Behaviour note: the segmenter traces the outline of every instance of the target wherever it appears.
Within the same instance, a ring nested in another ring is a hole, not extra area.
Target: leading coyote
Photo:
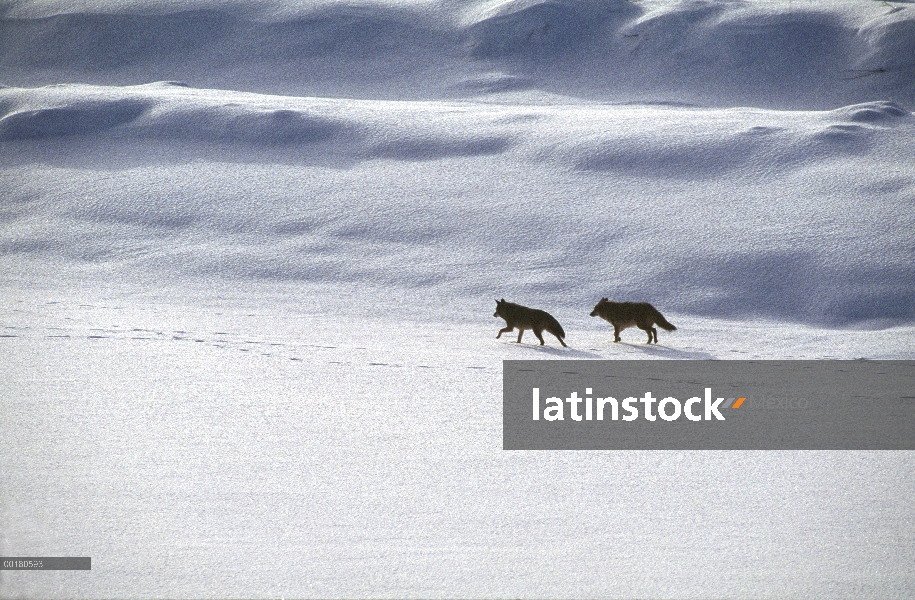
[[[660,312],[649,303],[611,302],[605,297],[598,302],[590,316],[599,316],[614,325],[615,342],[621,342],[620,332],[628,327],[635,326],[647,332],[649,345],[653,340],[657,344],[657,330],[652,326],[656,324],[667,331],[673,331],[677,328],[667,321]]]
[[[499,331],[497,339],[504,333],[510,332],[516,328],[520,331],[516,343],[520,343],[525,330],[533,330],[541,345],[545,343],[541,333],[545,330],[554,335],[564,347],[568,346],[563,340],[565,333],[557,320],[545,311],[530,308],[503,300],[496,300],[497,306],[493,317],[500,317],[505,320],[507,326]]]

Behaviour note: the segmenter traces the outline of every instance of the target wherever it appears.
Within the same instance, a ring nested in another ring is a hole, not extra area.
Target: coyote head
[[[506,302],[504,298],[501,300],[496,300],[496,304],[497,304],[496,310],[493,316],[496,317],[500,317],[500,311],[502,307],[505,303]]]
[[[604,297],[596,304],[594,310],[590,314],[590,316],[594,317],[599,315],[599,311],[602,307],[607,305],[609,302],[608,298]]]

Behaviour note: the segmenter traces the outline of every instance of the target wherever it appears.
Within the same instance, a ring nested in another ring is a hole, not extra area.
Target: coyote
[[[520,331],[516,343],[520,343],[525,330],[533,330],[541,345],[545,345],[542,333],[545,329],[558,339],[563,347],[568,347],[563,340],[565,333],[557,320],[545,311],[530,308],[503,300],[496,300],[497,306],[493,317],[502,317],[506,322],[507,326],[499,331],[497,338],[504,334],[516,328]]]
[[[649,303],[611,302],[605,297],[598,302],[590,316],[598,316],[614,325],[615,342],[621,342],[620,332],[628,327],[635,326],[647,332],[649,345],[653,341],[657,343],[657,330],[652,325],[656,324],[667,331],[673,331],[677,328],[666,320],[660,312]]]

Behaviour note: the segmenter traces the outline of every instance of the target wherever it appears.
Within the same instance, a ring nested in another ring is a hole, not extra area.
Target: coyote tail
[[[661,313],[656,311],[657,313],[656,322],[658,326],[667,331],[675,331],[677,328],[672,324],[665,319]]]
[[[566,335],[563,329],[557,320],[551,316],[548,323],[552,333],[556,334],[560,338],[565,339]]]

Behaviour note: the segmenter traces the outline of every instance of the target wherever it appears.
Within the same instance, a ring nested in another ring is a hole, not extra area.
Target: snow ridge
[[[887,4],[833,0],[795,5],[773,2],[562,0],[478,2],[386,3],[329,0],[295,4],[196,3],[160,2],[85,5],[61,3],[8,2],[0,14],[0,59],[4,85],[33,86],[71,80],[106,85],[139,84],[175,78],[199,87],[306,96],[406,99],[425,99],[505,95],[530,99],[549,94],[615,102],[667,99],[711,106],[743,105],[784,109],[826,109],[888,97],[910,109],[915,105],[911,81],[915,75],[915,13],[907,3]]]

